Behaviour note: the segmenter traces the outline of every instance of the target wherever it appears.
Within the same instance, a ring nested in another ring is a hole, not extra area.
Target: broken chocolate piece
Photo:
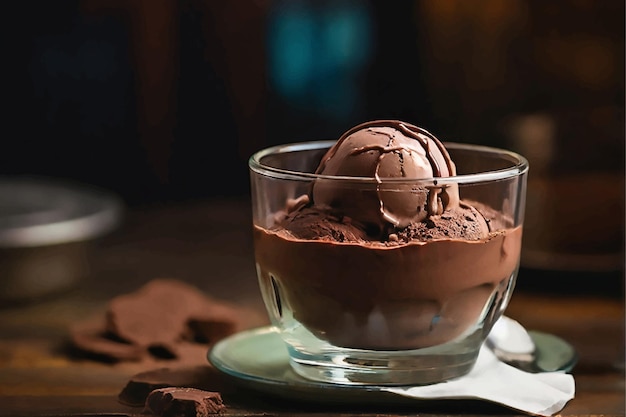
[[[157,389],[171,387],[184,387],[210,391],[218,391],[222,392],[229,389],[229,384],[216,369],[208,365],[195,366],[175,368],[161,368],[139,373],[131,377],[127,384],[119,394],[118,399],[121,403],[131,406],[144,406],[149,393]]]
[[[184,333],[188,317],[193,313],[200,310],[210,302],[196,289],[180,281],[165,279],[158,279],[150,282],[136,292],[119,296],[111,300],[107,314],[107,329],[123,339],[140,346],[167,345],[178,341]]]
[[[208,302],[202,310],[191,314],[187,322],[188,330],[191,332],[192,340],[201,343],[213,343],[240,330],[243,322],[242,311],[225,303],[212,302],[209,306]]]
[[[73,346],[86,353],[112,361],[134,361],[142,359],[146,354],[146,348],[128,343],[117,338],[113,335],[106,332],[104,323],[100,319],[99,321],[89,320],[77,324],[71,328],[70,336]]]
[[[170,279],[157,279],[149,282],[137,291],[115,297],[109,303],[104,317],[99,317],[95,323],[92,319],[77,323],[71,331],[71,339],[73,346],[95,358],[117,361],[152,358],[169,360],[181,359],[179,352],[190,342],[206,345],[214,343],[231,334],[249,327],[266,323],[267,317],[249,309],[241,308],[233,304],[210,297],[197,288],[178,280]]]
[[[203,417],[219,413],[225,408],[220,393],[207,391],[191,388],[170,387],[155,390],[150,393],[145,404],[144,413],[148,412],[161,417]]]

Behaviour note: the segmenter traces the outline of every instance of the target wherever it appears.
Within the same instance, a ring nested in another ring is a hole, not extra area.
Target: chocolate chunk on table
[[[73,346],[90,355],[112,361],[134,361],[142,359],[147,353],[146,348],[123,341],[106,332],[104,324],[102,320],[98,321],[89,320],[78,324],[71,328],[70,336]]]
[[[71,329],[71,341],[75,347],[94,356],[116,361],[139,360],[150,357],[161,359],[177,359],[178,346],[187,341],[204,344],[211,344],[233,333],[261,322],[244,308],[208,296],[198,289],[181,281],[170,279],[156,279],[149,282],[136,291],[118,296],[109,301],[104,317],[100,317],[98,321],[90,319],[79,323]]]
[[[125,405],[134,406],[143,406],[149,394],[156,389],[171,387],[180,387],[193,388],[208,391],[218,391],[222,392],[229,389],[229,384],[217,370],[208,364],[204,365],[174,368],[159,368],[139,373],[131,377],[127,384],[118,395],[118,400]]]
[[[135,292],[119,296],[110,301],[107,313],[107,330],[123,339],[140,346],[163,345],[169,345],[179,340],[186,331],[187,321],[190,316],[210,308],[211,300],[197,289],[183,282],[169,279],[157,279],[148,283]]]
[[[190,388],[170,387],[153,390],[149,395],[145,404],[144,413],[150,413],[162,417],[203,417],[219,413],[225,409],[220,393]]]
[[[198,343],[214,343],[238,331],[241,326],[232,318],[223,315],[220,317],[212,317],[208,315],[203,316],[197,315],[188,319],[187,324],[190,336],[187,337]]]

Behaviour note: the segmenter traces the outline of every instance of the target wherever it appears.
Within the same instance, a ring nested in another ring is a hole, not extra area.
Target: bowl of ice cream
[[[443,143],[426,130],[399,120],[370,121],[345,132],[337,141],[316,141],[275,146],[258,152],[249,159],[251,181],[255,259],[260,288],[270,319],[287,345],[293,370],[308,379],[348,384],[417,384],[432,383],[463,375],[472,369],[480,348],[494,323],[504,313],[515,286],[520,257],[528,164],[523,156],[506,150],[467,144]]]

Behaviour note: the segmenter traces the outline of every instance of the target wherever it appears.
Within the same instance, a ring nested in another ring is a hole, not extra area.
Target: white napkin
[[[533,415],[544,416],[550,416],[562,410],[568,401],[574,398],[575,392],[575,383],[572,375],[562,372],[529,373],[501,362],[487,346],[483,344],[474,368],[467,375],[444,382],[425,386],[405,387],[386,387],[382,390],[418,399],[478,399],[500,404],[513,409]]]

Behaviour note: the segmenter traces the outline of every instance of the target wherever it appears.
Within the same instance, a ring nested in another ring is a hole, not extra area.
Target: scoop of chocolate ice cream
[[[328,151],[322,159],[316,173],[331,176],[354,177],[354,181],[339,181],[329,178],[318,179],[313,186],[313,202],[318,206],[327,206],[333,211],[363,225],[365,229],[373,227],[382,230],[390,226],[402,228],[414,222],[421,222],[429,216],[440,214],[447,209],[457,207],[459,202],[457,186],[440,186],[434,181],[430,184],[418,185],[414,180],[456,176],[456,168],[443,144],[429,132],[411,124],[395,120],[379,120],[361,124],[344,133]]]

